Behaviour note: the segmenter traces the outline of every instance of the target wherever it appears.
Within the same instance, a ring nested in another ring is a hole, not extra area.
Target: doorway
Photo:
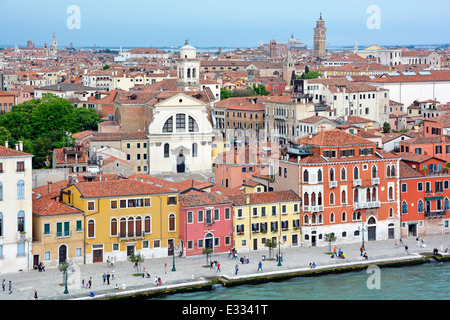
[[[172,239],[168,239],[168,256],[173,256],[174,254],[174,240]]]
[[[66,261],[67,257],[67,246],[65,245],[61,245],[59,248],[58,252],[59,254],[59,262],[60,264],[65,261]]]
[[[183,153],[181,151],[177,157],[177,173],[184,173],[185,171],[185,158]]]
[[[34,269],[38,268],[39,262],[39,256],[40,255],[37,254],[33,255],[33,267]]]
[[[316,235],[312,235],[311,238],[311,246],[314,246],[312,247],[316,246]]]
[[[103,262],[103,249],[95,249],[97,250],[93,250],[93,263],[102,262]]]
[[[126,247],[127,253],[127,257],[131,256],[133,253],[134,255],[135,247],[134,245],[127,245],[127,249]]]
[[[417,235],[417,224],[409,224],[408,227],[408,237],[416,237]]]
[[[376,226],[372,226],[368,227],[368,241],[375,241],[376,239]]]
[[[259,239],[255,238],[253,240],[253,250],[257,250],[258,248],[258,240]]]
[[[213,238],[214,238],[213,234],[209,233],[208,232],[205,236],[205,248],[208,248],[213,249]]]
[[[395,239],[394,225],[393,224],[389,224],[388,227],[388,239]]]

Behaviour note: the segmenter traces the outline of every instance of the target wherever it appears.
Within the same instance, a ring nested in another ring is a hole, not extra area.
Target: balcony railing
[[[118,234],[119,240],[140,239],[143,239],[144,237],[144,233],[141,231],[138,232],[122,232]]]
[[[71,237],[72,234],[70,230],[68,231],[62,231],[56,232],[56,238]]]
[[[431,218],[442,217],[446,216],[446,211],[448,210],[428,210],[430,211],[425,211],[424,215],[426,216],[424,217]]]
[[[336,188],[337,186],[337,181],[336,180],[334,181],[329,181],[329,188],[331,189],[332,188]]]
[[[380,183],[380,178],[372,178],[372,185],[379,185]]]
[[[354,179],[353,182],[353,186],[361,186],[362,184],[362,180],[360,179]]]

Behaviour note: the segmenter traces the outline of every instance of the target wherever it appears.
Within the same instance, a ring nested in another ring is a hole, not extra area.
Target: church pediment
[[[201,107],[206,106],[206,104],[190,96],[186,95],[182,93],[178,93],[171,97],[166,99],[165,100],[161,102],[156,104],[155,107],[197,107],[195,106]]]

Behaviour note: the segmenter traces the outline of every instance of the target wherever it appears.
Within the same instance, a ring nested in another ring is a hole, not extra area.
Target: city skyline
[[[447,32],[441,26],[450,9],[450,2],[443,0],[432,0],[432,7],[437,10],[421,11],[419,0],[409,1],[408,6],[383,0],[373,1],[362,1],[350,0],[344,4],[331,1],[316,3],[286,0],[275,3],[264,1],[249,0],[244,3],[232,0],[225,5],[215,7],[205,0],[182,1],[178,0],[169,0],[162,3],[154,1],[134,1],[131,5],[121,3],[114,6],[103,0],[92,2],[82,0],[75,3],[66,0],[58,1],[33,2],[24,0],[20,1],[0,3],[0,11],[9,13],[0,22],[0,29],[9,31],[0,37],[0,45],[24,45],[30,39],[40,48],[45,43],[51,43],[51,38],[54,32],[58,40],[58,47],[70,46],[71,41],[75,47],[121,47],[180,47],[187,38],[196,47],[256,47],[259,41],[268,43],[272,38],[285,43],[292,35],[300,42],[312,46],[314,25],[321,13],[326,23],[328,46],[351,46],[356,42],[360,45],[399,45],[444,44],[450,42]],[[26,23],[17,24],[17,16],[21,16],[21,21]],[[79,11],[73,11],[74,4]]]

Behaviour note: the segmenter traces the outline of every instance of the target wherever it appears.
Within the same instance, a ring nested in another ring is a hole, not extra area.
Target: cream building
[[[11,149],[0,145],[0,258],[0,271],[2,274],[21,271],[27,271],[31,269],[32,265],[32,159],[32,155],[21,151],[22,149],[22,142],[20,142],[20,147],[16,146],[16,150]]]
[[[148,128],[149,156],[149,174],[188,172],[211,172],[212,168],[212,141],[213,135],[212,126],[208,118],[206,107],[208,106],[199,100],[182,93],[178,93],[153,106],[153,119]]]

